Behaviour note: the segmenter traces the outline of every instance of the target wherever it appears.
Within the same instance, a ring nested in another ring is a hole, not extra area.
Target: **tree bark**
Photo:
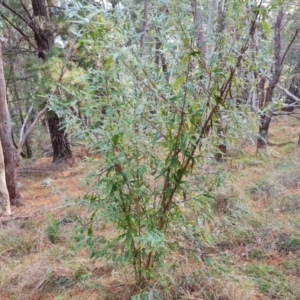
[[[155,38],[155,57],[154,61],[157,68],[158,70],[159,66],[160,59],[161,61],[161,66],[164,74],[167,81],[169,81],[168,75],[167,72],[168,72],[168,68],[165,57],[161,50],[160,49],[162,44],[158,35]],[[159,34],[159,29],[158,32]]]
[[[148,31],[148,14],[149,0],[144,0],[144,6],[143,17],[142,32],[141,41],[140,39],[141,55],[143,56],[145,49],[145,44]]]
[[[30,124],[32,124],[34,120],[33,111],[32,113],[33,106],[30,106],[30,105],[27,99],[26,103],[26,107],[27,115],[24,121],[25,123],[24,129],[24,133],[26,133],[27,129],[31,126],[29,124],[28,126],[26,120],[30,120],[29,123]],[[32,143],[32,134],[29,134],[26,140],[25,145],[27,158],[32,158],[33,154],[31,145]]]
[[[225,125],[221,113],[217,113],[219,114],[218,118],[216,122],[216,128],[219,140],[218,147],[219,152],[215,154],[215,160],[220,163],[227,155],[227,148],[224,140],[227,132],[226,123]],[[225,13],[227,0],[224,0],[224,9],[222,9],[222,4],[220,0],[218,7],[218,19],[216,31],[220,38],[222,33],[225,29]],[[213,36],[213,32],[212,28],[213,24],[213,16],[215,9],[216,1],[212,0],[210,8],[210,16],[208,22],[207,29],[209,38],[212,40]],[[210,45],[210,47],[207,47],[206,54],[206,58],[208,62],[211,57],[213,52],[213,45]]]
[[[0,46],[0,136],[2,144],[5,166],[5,172],[7,188],[8,190],[11,203],[14,204],[17,199],[21,197],[17,186],[16,179],[16,171],[19,159],[19,155],[17,150],[14,145],[12,139],[12,135],[10,119],[7,103],[6,96],[6,86],[3,67],[2,50]]]
[[[1,139],[0,140],[0,215],[1,217],[5,210],[7,215],[11,215],[11,210],[10,206],[9,195],[6,183],[5,172],[5,168],[3,152],[2,148]]]
[[[161,42],[158,36],[156,36],[155,39],[155,56],[154,61],[157,68],[158,70],[159,66],[160,56],[161,51],[160,50],[161,46]]]
[[[269,127],[271,122],[272,116],[272,112],[271,110],[267,116],[267,114],[261,115],[259,131],[259,136],[257,140],[257,150],[265,150],[267,146],[268,142],[268,135]]]
[[[31,158],[32,158],[33,152],[32,154],[31,143],[31,136],[28,136],[28,137],[25,142],[25,146],[26,150],[25,154],[22,150],[21,155],[22,157]],[[20,127],[22,128],[24,121],[22,105],[21,104],[19,100],[17,103],[17,105],[19,113],[20,123],[21,121]],[[16,81],[13,83],[13,87],[15,99],[20,99],[20,98],[17,86]],[[28,99],[26,105],[27,111],[29,111]],[[14,70],[14,66],[12,63],[12,71],[14,72],[14,76],[16,76]],[[26,124],[24,127],[24,133],[26,132],[27,128]],[[18,148],[16,145],[14,146],[17,148]],[[20,137],[21,139],[21,136]]]
[[[275,56],[274,70],[271,79],[267,88],[264,100],[260,99],[260,102],[263,102],[263,106],[264,106],[271,102],[273,97],[274,90],[280,78],[282,67],[282,60],[280,52],[281,50],[281,43],[280,30],[283,17],[283,11],[279,11],[276,20],[274,27],[274,58]],[[271,109],[268,114],[265,113],[261,114],[260,119],[259,136],[257,140],[257,152],[261,149],[266,149],[268,141],[268,133],[273,113]]]
[[[300,48],[299,48],[296,66],[294,71],[294,75],[291,82],[289,89],[289,92],[298,98],[300,98]],[[285,101],[285,105],[286,104],[290,105],[282,108],[282,112],[283,111],[291,112],[294,111],[294,107],[293,104],[295,101],[292,97],[288,96],[287,96]]]
[[[216,0],[212,0],[210,5],[208,18],[207,27],[207,32],[206,51],[206,57],[207,63],[209,62],[213,53],[214,48],[213,33],[214,16],[216,8],[216,4],[217,4]],[[218,16],[218,18],[219,20],[220,16]]]
[[[36,27],[36,31],[34,35],[39,51],[39,57],[44,60],[46,59],[46,52],[53,47],[54,40],[54,36],[52,28],[52,24],[47,10],[46,0],[32,0],[32,4],[33,12],[34,16],[37,17]],[[58,162],[64,159],[69,158],[72,154],[67,137],[63,128],[60,124],[61,121],[57,114],[53,112],[49,112],[47,118],[49,125],[51,140],[53,151],[53,162]],[[40,26],[38,21],[40,17],[45,20],[46,25]]]
[[[47,9],[47,4],[46,0],[32,0],[32,6],[34,18],[33,20],[34,28],[34,37],[39,51],[38,54],[39,57],[44,60],[46,59],[46,52],[52,48],[54,43],[54,35],[53,26],[50,19]]]
[[[59,162],[63,160],[72,156],[72,154],[68,140],[64,129],[61,125],[61,121],[55,113],[55,116],[48,119],[49,129],[50,130],[51,142],[53,149],[53,163]]]
[[[195,36],[196,46],[199,50],[201,54],[203,61],[202,63],[205,65],[206,61],[205,52],[205,47],[204,38],[202,30],[202,26],[201,21],[202,17],[201,10],[200,11],[198,0],[191,0],[192,12],[194,21],[193,19],[193,21],[195,28]]]

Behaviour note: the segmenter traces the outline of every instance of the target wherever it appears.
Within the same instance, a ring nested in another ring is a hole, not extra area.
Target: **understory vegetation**
[[[292,150],[288,145],[281,147],[272,147],[268,153],[256,154],[254,144],[246,143],[239,152],[230,148],[228,159],[220,164],[212,166],[220,171],[225,171],[231,176],[212,194],[214,198],[210,205],[211,215],[201,223],[201,232],[185,231],[185,239],[172,236],[171,245],[177,243],[164,258],[164,266],[160,266],[149,286],[141,287],[136,283],[132,266],[93,257],[78,242],[78,236],[87,215],[81,208],[74,204],[74,199],[81,199],[89,188],[84,187],[82,176],[88,168],[92,173],[98,169],[91,162],[91,155],[59,170],[51,170],[50,158],[40,173],[35,173],[36,168],[41,169],[41,159],[31,165],[25,177],[20,169],[19,181],[24,185],[23,190],[25,207],[20,207],[16,214],[29,217],[1,224],[0,235],[1,299],[152,299],[259,299],[299,299],[300,250],[299,183],[300,174],[299,169],[300,160],[296,145],[298,132],[295,126],[300,121],[281,118],[276,121],[279,125],[289,123],[290,132],[284,136],[279,126],[274,126],[271,130],[277,137],[274,141],[291,141],[295,144]],[[95,235],[102,235],[109,238],[118,236],[118,229],[102,221],[92,228]],[[114,245],[114,251],[124,252],[124,246],[122,242]],[[26,186],[27,181],[35,181],[34,187]],[[100,162],[103,156],[96,159]],[[46,197],[54,192],[54,196]]]
[[[0,102],[0,299],[116,299],[149,300],[160,299],[221,300],[300,299],[300,233],[300,158],[299,112],[300,94],[300,30],[298,5],[287,1],[201,0],[119,0],[101,1],[7,0],[0,3]]]

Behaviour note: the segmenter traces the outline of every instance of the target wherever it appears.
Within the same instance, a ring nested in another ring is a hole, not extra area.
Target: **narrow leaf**
[[[178,77],[172,85],[172,86],[174,89],[178,89],[183,82],[184,80],[184,76],[179,76],[181,77]]]

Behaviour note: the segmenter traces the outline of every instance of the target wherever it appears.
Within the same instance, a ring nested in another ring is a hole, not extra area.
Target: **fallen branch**
[[[293,106],[299,102],[300,102],[300,98],[297,97],[290,92],[279,84],[277,84],[277,87],[283,91],[290,97],[294,100],[296,101],[290,104],[283,104],[284,107]]]
[[[20,216],[12,217],[4,219],[0,219],[0,223],[3,224],[13,221],[20,220],[25,220],[35,216],[35,213],[34,213],[30,215]]]
[[[268,146],[273,146],[282,147],[289,144],[294,144],[294,142],[290,141],[282,143],[276,144],[278,143],[273,143],[269,141],[267,142]]]
[[[17,169],[17,173],[26,173],[24,174],[31,173],[46,174],[50,173],[50,171],[45,170],[39,171],[41,170],[37,170],[33,168],[20,168],[22,169]]]
[[[54,211],[65,208],[71,206],[75,205],[75,202],[71,203],[69,203],[64,205],[52,208],[46,208],[38,210],[29,215],[24,215],[12,217],[1,219],[0,220],[0,224],[4,224],[10,222],[11,222],[19,220],[24,220],[29,219],[34,217],[38,214],[40,214],[49,211]]]

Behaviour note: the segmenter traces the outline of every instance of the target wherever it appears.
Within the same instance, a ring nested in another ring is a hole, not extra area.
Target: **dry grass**
[[[172,299],[193,300],[267,300],[271,299],[294,300],[299,299],[300,276],[300,219],[297,215],[300,209],[300,154],[294,145],[288,144],[282,147],[270,147],[267,153],[256,154],[254,145],[244,143],[244,153],[232,150],[228,160],[215,167],[231,174],[236,178],[230,181],[215,194],[215,214],[213,219],[203,225],[209,240],[202,242],[202,255],[195,256],[177,251],[172,252],[166,259],[167,268],[160,271],[150,287],[140,290],[134,283],[132,270],[125,266],[118,266],[90,259],[87,250],[79,249],[73,239],[75,220],[85,215],[82,209],[74,205],[66,206],[68,200],[73,200],[85,194],[87,186],[83,184],[87,172],[93,165],[81,159],[86,153],[60,166],[51,164],[51,158],[42,158],[21,168],[18,177],[24,197],[22,206],[13,208],[14,217],[27,215],[32,217],[0,224],[0,299],[21,300],[62,300],[67,299],[110,300],[144,299],[133,296],[144,292],[145,299],[157,299],[156,292],[164,300]],[[297,142],[299,122],[293,119],[280,118],[272,123],[270,139],[273,143]],[[115,227],[99,225],[98,230],[105,235],[116,235]],[[195,242],[187,240],[187,245]]]

